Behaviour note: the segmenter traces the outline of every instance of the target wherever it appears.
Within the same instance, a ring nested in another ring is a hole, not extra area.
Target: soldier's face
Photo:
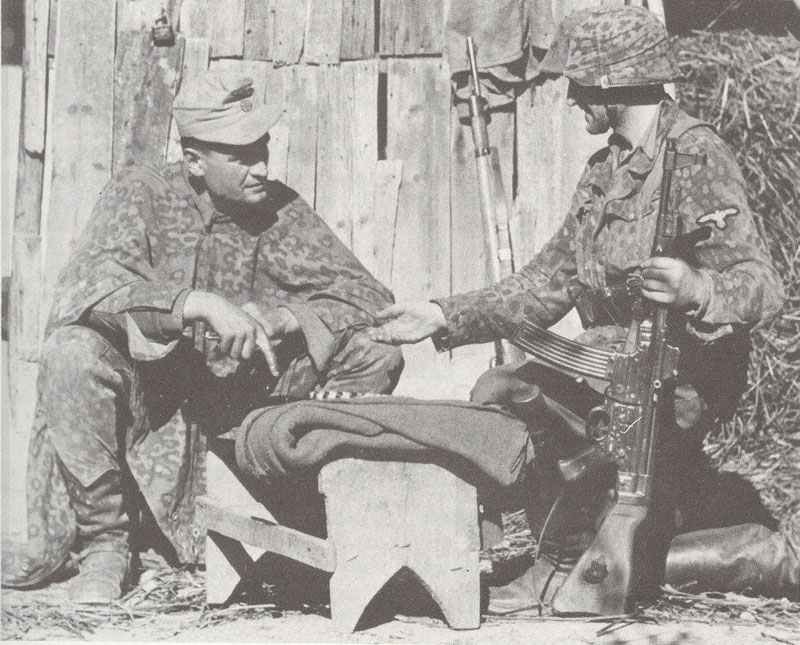
[[[189,170],[192,175],[202,179],[213,200],[242,205],[257,205],[268,199],[268,166],[269,156],[268,135],[251,144],[240,146],[216,144],[199,146],[190,150],[193,157],[189,156]]]
[[[584,113],[587,131],[591,134],[602,134],[607,132],[615,126],[615,118],[617,113],[616,106],[608,104],[608,97],[606,92],[599,88],[581,86],[571,81],[567,96],[567,103],[571,106],[578,106]]]

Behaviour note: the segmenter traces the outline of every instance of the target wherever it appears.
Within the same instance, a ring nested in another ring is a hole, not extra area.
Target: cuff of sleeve
[[[431,337],[435,350],[440,353],[452,350],[453,348],[449,327],[434,333]],[[443,304],[440,300],[434,299],[429,301],[430,302],[437,305],[441,308],[446,320],[447,320],[447,312]]]
[[[698,271],[702,279],[702,294],[700,298],[700,304],[696,307],[684,313],[689,319],[696,320],[702,320],[708,309],[714,288],[713,279],[708,269],[699,268]]]
[[[180,333],[187,324],[184,322],[183,315],[185,302],[192,289],[186,288],[178,294],[174,301],[171,312],[171,323],[176,333]]]
[[[146,338],[132,317],[127,311],[124,315],[129,353],[134,360],[143,361],[151,361],[158,360],[164,357],[172,351],[178,343],[179,337],[165,343]]]
[[[301,331],[305,339],[307,351],[317,371],[323,371],[334,354],[336,341],[334,336],[328,328],[310,306],[299,304],[287,304],[282,306],[290,311],[297,320]]]

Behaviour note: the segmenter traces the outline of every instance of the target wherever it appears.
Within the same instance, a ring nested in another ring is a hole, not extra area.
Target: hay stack
[[[679,86],[679,101],[688,112],[713,124],[734,151],[745,176],[754,213],[787,289],[787,300],[779,316],[755,331],[749,378],[749,388],[735,419],[710,439],[709,448],[717,463],[752,477],[769,507],[785,523],[793,520],[800,526],[800,42],[796,38],[757,35],[747,31],[721,33],[697,32],[678,40],[679,63],[687,82]]]

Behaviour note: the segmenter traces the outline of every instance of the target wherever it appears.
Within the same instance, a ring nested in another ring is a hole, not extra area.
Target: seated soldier
[[[107,185],[58,283],[41,362],[36,420],[31,439],[28,479],[28,544],[3,544],[3,586],[28,587],[49,579],[70,561],[70,550],[77,550],[79,574],[74,579],[71,596],[77,602],[108,602],[120,597],[129,567],[131,532],[139,512],[151,517],[169,543],[173,562],[192,563],[202,558],[203,534],[193,527],[196,495],[204,493],[204,433],[220,433],[236,425],[248,412],[276,398],[306,397],[314,388],[386,393],[394,388],[402,368],[401,350],[373,342],[363,331],[393,299],[388,289],[375,280],[300,196],[284,184],[268,179],[269,133],[281,112],[264,101],[265,89],[247,80],[208,72],[177,96],[173,114],[182,138],[183,160],[163,168],[130,167]]]

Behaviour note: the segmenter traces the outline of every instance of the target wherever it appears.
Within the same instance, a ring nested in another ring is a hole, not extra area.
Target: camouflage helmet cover
[[[560,25],[549,50],[540,65],[539,72],[562,75],[583,86],[598,86],[604,88],[661,84],[676,80],[681,77],[666,29],[657,16],[643,7],[628,7],[607,9],[597,8],[578,11],[565,18]]]

